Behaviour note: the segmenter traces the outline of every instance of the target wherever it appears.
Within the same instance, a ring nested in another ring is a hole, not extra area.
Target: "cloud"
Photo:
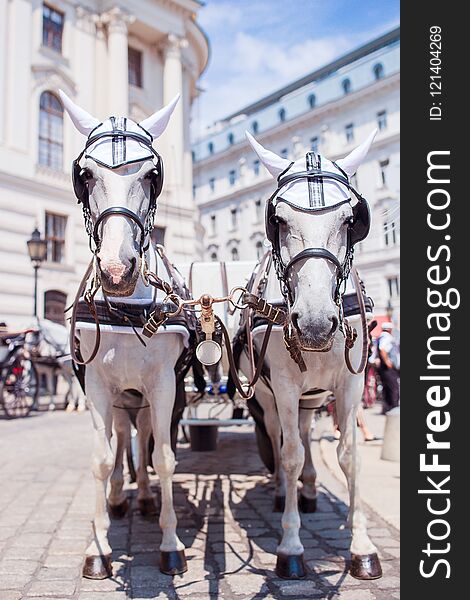
[[[218,76],[209,77],[200,82],[204,91],[198,102],[197,112],[194,116],[199,122],[194,124],[199,133],[209,124],[228,115],[304,75],[332,60],[351,46],[351,41],[348,37],[338,36],[318,40],[308,39],[299,43],[288,45],[284,42],[261,39],[242,31],[236,34],[234,42],[224,49],[218,59],[224,66]],[[219,68],[214,64],[214,72]]]
[[[209,125],[303,76],[395,26],[399,18],[398,0],[384,0],[379,11],[374,0],[360,0],[347,20],[341,18],[348,3],[344,0],[338,0],[329,4],[315,0],[288,2],[284,0],[207,0],[208,4],[198,13],[198,20],[209,36],[211,47],[210,65],[198,84],[203,91],[193,107],[192,132],[194,140]]]

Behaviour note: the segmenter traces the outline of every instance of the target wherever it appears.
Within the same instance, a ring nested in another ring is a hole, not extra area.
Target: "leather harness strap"
[[[345,320],[346,329],[345,352],[344,350],[345,361],[349,371],[353,374],[359,374],[363,372],[367,363],[368,351],[368,330],[365,304],[362,289],[362,283],[355,267],[350,270],[358,300],[362,327],[362,353],[360,362],[358,368],[354,370],[350,358],[350,351],[354,344],[357,334]]]

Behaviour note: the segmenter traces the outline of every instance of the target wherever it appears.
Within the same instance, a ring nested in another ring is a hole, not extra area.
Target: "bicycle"
[[[26,330],[20,333],[9,334],[3,332],[0,338],[0,405],[8,418],[27,417],[37,400],[39,388],[38,374],[26,342],[27,333],[33,333],[35,330]]]

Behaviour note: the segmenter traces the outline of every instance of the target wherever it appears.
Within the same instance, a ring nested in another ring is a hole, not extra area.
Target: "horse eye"
[[[144,179],[151,180],[155,172],[154,170],[150,170],[152,171],[148,171],[145,176]]]
[[[80,174],[83,180],[84,179],[86,181],[90,180],[93,178],[93,174],[91,170],[85,167],[86,168],[83,168]]]
[[[287,224],[286,220],[281,217],[275,216],[274,216],[273,220],[277,225],[281,225],[282,226],[287,225]]]

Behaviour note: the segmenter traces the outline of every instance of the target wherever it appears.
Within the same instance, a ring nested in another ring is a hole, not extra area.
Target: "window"
[[[384,221],[383,225],[384,235],[385,246],[387,247],[396,245],[397,242],[396,229],[395,223],[393,222]]]
[[[231,250],[231,255],[232,261],[239,261],[239,253],[237,248],[235,247],[234,246]]]
[[[351,123],[345,126],[345,130],[346,142],[348,143],[352,143],[354,140],[354,125]]]
[[[128,51],[128,78],[129,84],[137,87],[141,88],[143,87],[142,70],[142,52],[129,46]]]
[[[399,281],[398,277],[392,277],[387,279],[388,290],[389,294],[389,298],[395,298],[399,296]]]
[[[192,187],[192,195],[194,199],[196,196],[196,189],[197,189],[195,184],[193,184]]]
[[[375,79],[378,80],[382,79],[384,76],[384,68],[382,64],[381,63],[377,63],[373,68],[373,71]]]
[[[253,134],[257,134],[259,130],[259,126],[257,121],[254,121],[252,124],[252,128]]]
[[[216,234],[216,216],[217,215],[213,214],[210,216],[211,230],[211,234],[214,235]]]
[[[237,208],[233,208],[232,210],[231,208],[231,223],[232,229],[235,229],[237,227],[238,223],[238,212]]]
[[[214,146],[213,142],[209,142],[207,147],[208,149],[209,154],[212,155],[214,152]]]
[[[52,92],[42,92],[40,99],[39,132],[39,149],[38,160],[39,164],[47,166],[57,170],[62,170],[63,166],[63,108],[58,98]]]
[[[62,38],[64,22],[64,14],[45,4],[43,4],[43,46],[50,48],[55,51],[61,53],[62,49]]]
[[[280,152],[280,156],[283,158],[287,158],[288,156],[288,150],[287,148],[283,148]]]
[[[351,89],[351,82],[349,78],[347,78],[343,80],[341,84],[342,86],[343,92],[345,95],[350,93]]]
[[[263,256],[263,244],[261,241],[257,241],[259,242],[256,242],[256,252],[257,260],[260,260]]]
[[[387,184],[387,174],[389,163],[389,159],[386,159],[379,162],[380,172],[380,180],[381,186],[386,186]]]
[[[262,208],[261,199],[257,199],[255,202],[255,208],[256,222],[260,222],[262,218]]]
[[[166,227],[162,226],[155,226],[153,230],[152,229],[151,238],[154,245],[158,244],[164,246],[165,241]]]
[[[232,187],[235,184],[236,180],[236,171],[234,170],[230,170],[229,173],[229,183]]]
[[[310,109],[313,109],[316,105],[316,98],[315,94],[310,94],[308,97],[308,102]]]
[[[315,136],[310,139],[310,150],[316,153],[318,153],[319,147],[319,138],[316,136]]]
[[[60,324],[65,325],[65,311],[67,299],[67,295],[61,291],[55,290],[47,290],[44,295],[44,318]]]
[[[234,143],[234,134],[231,132],[230,132],[227,137],[227,142],[228,140],[229,145],[233,145]]]
[[[216,262],[218,259],[217,253],[215,251],[211,253],[210,257],[212,262]]]
[[[280,122],[284,122],[286,119],[286,110],[283,108],[281,108],[278,112],[278,114]]]
[[[257,158],[253,163],[253,171],[255,176],[259,176],[260,172],[260,162]]]
[[[209,179],[209,183],[210,191],[213,192],[215,191],[215,178],[213,177]]]
[[[194,150],[192,150],[191,153],[192,161],[195,162],[196,160],[196,155]]]
[[[387,127],[387,114],[386,110],[384,110],[377,113],[377,124],[379,131],[384,131]]]
[[[65,234],[67,221],[67,217],[48,212],[45,213],[45,236],[47,243],[47,251],[46,260],[50,262],[59,263],[64,263],[65,255]]]

